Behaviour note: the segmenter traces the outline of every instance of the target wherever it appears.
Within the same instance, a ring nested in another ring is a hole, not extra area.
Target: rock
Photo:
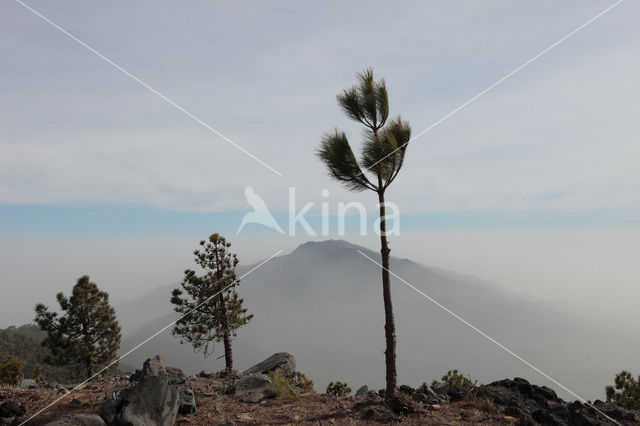
[[[207,373],[204,370],[197,374],[197,376],[203,378],[210,379],[214,377],[214,374],[212,373]]]
[[[365,396],[369,393],[369,389],[367,385],[363,385],[356,391],[355,396]]]
[[[179,391],[179,406],[178,413],[184,415],[196,415],[196,403],[194,394],[192,389],[187,386],[183,386]]]
[[[422,403],[427,403],[427,395],[421,392],[415,392],[411,395],[411,399],[414,401]]]
[[[496,405],[501,405],[505,407],[504,414],[510,416],[517,417],[520,425],[534,425],[538,424],[596,426],[611,423],[592,407],[577,401],[569,403],[560,399],[552,389],[542,386],[533,385],[524,379],[516,378],[512,380],[503,380],[480,386],[477,392],[478,396],[491,398]],[[627,424],[634,423],[640,423],[640,413],[627,410],[614,404],[597,401],[593,405],[608,416],[618,422]]]
[[[129,376],[128,380],[131,382],[139,382],[142,377],[142,370],[138,369],[137,369]]]
[[[244,371],[243,375],[254,374],[266,374],[279,368],[280,368],[285,376],[289,377],[295,372],[296,366],[296,361],[294,356],[285,352],[279,352],[281,353],[276,353],[263,361]]]
[[[102,406],[99,413],[100,417],[104,420],[106,424],[111,424],[115,423],[115,420],[118,410],[116,402],[110,399],[105,401]]]
[[[218,426],[234,426],[234,424],[230,421],[228,420],[218,424]]]
[[[269,377],[263,374],[250,374],[242,377],[238,380],[233,389],[232,392],[239,400],[246,402],[259,402],[265,398],[271,398],[277,396],[277,391],[269,379]]]
[[[33,379],[22,379],[20,383],[20,387],[26,388],[33,389],[37,387],[37,384],[35,380]]]
[[[20,417],[26,413],[26,408],[22,405],[12,400],[4,401],[0,407],[0,417],[7,418],[16,417]]]
[[[177,385],[186,384],[186,377],[182,370],[178,368],[168,367],[167,366],[166,370],[168,374],[168,381],[170,385]]]
[[[438,394],[439,395],[447,395],[448,390],[448,386],[449,387],[447,382],[439,382],[438,385],[432,388],[434,392]]]
[[[99,416],[95,414],[75,414],[73,415],[66,415],[46,424],[45,426],[105,426],[106,424],[103,419]]]
[[[20,424],[21,422],[14,417],[0,417],[0,425],[5,426],[16,426]]]
[[[416,391],[411,395],[411,399],[414,401],[422,403],[427,404],[433,405],[438,404],[441,402],[437,395],[433,395],[425,393],[420,391]]]
[[[159,356],[145,360],[143,368],[138,377],[138,382],[132,387],[121,392],[117,405],[116,414],[114,423],[118,425],[137,426],[155,425],[162,426],[172,426],[178,413],[179,403],[179,394],[177,389],[169,384],[169,377],[163,359]]]
[[[415,391],[416,390],[407,385],[401,385],[400,387],[399,385],[398,391],[403,393],[409,396],[413,394]]]
[[[76,398],[73,398],[69,403],[69,405],[78,406],[82,405],[82,401]]]
[[[607,403],[597,400],[593,404],[597,409],[603,412],[607,415],[615,419],[619,419],[629,421],[638,421],[640,414],[637,409],[636,411],[626,409],[614,403]]]
[[[243,402],[252,403],[258,403],[264,399],[263,393],[259,392],[249,392],[249,393],[240,397],[239,400]]]
[[[439,394],[435,391],[429,386],[424,383],[417,389],[416,388],[416,392],[420,392],[432,398],[437,398]]]

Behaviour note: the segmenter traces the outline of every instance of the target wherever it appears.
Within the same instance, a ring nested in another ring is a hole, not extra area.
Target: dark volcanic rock
[[[178,368],[169,367],[165,367],[168,375],[168,381],[170,385],[181,385],[186,384],[186,377],[182,370]]]
[[[415,389],[407,385],[401,385],[400,387],[399,385],[398,391],[410,396],[415,392]]]
[[[250,374],[266,374],[277,369],[281,369],[284,375],[288,377],[292,375],[295,371],[296,365],[296,361],[294,356],[285,352],[279,352],[281,353],[276,353],[263,361],[246,370],[243,374],[247,375]]]
[[[538,424],[551,425],[578,425],[582,426],[609,425],[614,424],[605,415],[624,425],[640,424],[640,413],[627,410],[614,404],[597,401],[591,407],[578,401],[568,403],[559,398],[553,390],[544,386],[533,385],[524,379],[516,378],[512,380],[507,379],[480,386],[476,395],[491,399],[494,403],[505,407],[505,414],[519,418],[519,425],[534,425]]]
[[[356,391],[355,396],[364,396],[368,394],[369,393],[369,389],[367,385],[363,385]]]
[[[137,376],[137,383],[131,388],[124,390],[117,402],[116,413],[114,423],[118,425],[134,426],[144,426],[148,425],[169,426],[174,425],[179,406],[179,394],[177,389],[169,384],[169,376],[162,358],[157,356],[145,361],[142,371]]]
[[[195,416],[196,412],[196,406],[195,397],[192,389],[186,385],[179,389],[179,414],[186,415],[190,414]]]
[[[26,413],[26,408],[22,405],[12,400],[4,401],[0,407],[0,417],[9,418],[16,417],[20,417]]]
[[[240,378],[233,388],[232,393],[240,400],[244,402],[249,402],[256,403],[265,398],[272,398],[277,396],[277,392],[270,380],[269,377],[263,374],[249,374]]]

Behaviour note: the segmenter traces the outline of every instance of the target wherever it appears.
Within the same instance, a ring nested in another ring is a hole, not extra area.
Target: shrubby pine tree
[[[60,317],[57,312],[51,312],[44,304],[38,304],[35,308],[36,315],[35,321],[47,335],[42,344],[50,349],[51,354],[46,361],[54,364],[85,369],[87,378],[92,377],[96,369],[104,367],[115,359],[120,346],[121,334],[121,329],[117,321],[114,309],[110,306],[108,293],[100,290],[95,283],[90,281],[89,277],[85,275],[79,278],[72,291],[72,295],[68,298],[61,293],[57,293],[57,300],[63,313]]]
[[[328,384],[326,389],[326,393],[333,396],[340,397],[349,395],[351,393],[351,389],[346,382],[344,383],[339,381],[333,382],[333,381]]]
[[[235,289],[239,282],[235,272],[238,262],[237,255],[229,250],[231,245],[224,237],[216,233],[211,235],[208,241],[200,241],[201,248],[194,251],[195,262],[204,270],[204,274],[199,276],[194,270],[187,269],[180,288],[173,289],[171,301],[176,312],[184,315],[176,323],[172,334],[182,336],[181,344],[185,341],[191,344],[196,351],[202,351],[205,357],[213,352],[215,343],[222,341],[224,346],[225,363],[227,371],[233,371],[232,338],[236,336],[237,329],[247,324],[253,317],[243,306],[243,299],[239,297]]]
[[[386,370],[386,385],[385,398],[389,401],[394,399],[397,393],[396,342],[395,326],[390,286],[389,261],[389,249],[386,235],[385,206],[385,191],[398,175],[403,163],[411,132],[409,124],[398,116],[388,122],[389,111],[387,90],[384,79],[376,82],[373,77],[373,69],[369,69],[357,74],[358,84],[336,96],[338,103],[347,116],[363,125],[365,138],[363,145],[361,159],[357,160],[350,146],[346,134],[337,130],[324,134],[317,154],[327,167],[331,176],[350,190],[357,191],[371,190],[377,194],[379,203],[383,296],[385,315],[385,326],[386,348],[385,352]],[[371,173],[372,179],[368,178],[364,171]]]
[[[36,382],[40,382],[44,381],[44,376],[42,371],[42,367],[38,362],[35,366],[33,374],[33,378]]]
[[[637,382],[629,371],[622,371],[621,373],[617,374],[614,380],[614,386],[607,386],[606,389],[607,402],[614,401],[628,409],[640,409],[640,376],[638,376]]]

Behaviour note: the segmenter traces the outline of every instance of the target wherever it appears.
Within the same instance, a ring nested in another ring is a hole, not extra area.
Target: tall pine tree
[[[89,277],[85,275],[79,278],[72,291],[72,295],[68,298],[61,293],[57,293],[57,300],[63,313],[52,312],[43,304],[36,305],[35,310],[36,314],[35,321],[43,331],[47,331],[47,336],[41,344],[51,349],[51,356],[46,361],[55,364],[85,369],[87,378],[93,377],[95,371],[111,362],[116,358],[121,338],[121,329],[117,321],[114,309],[110,306],[108,293],[100,290],[95,283],[90,281]]]
[[[208,241],[200,241],[201,248],[194,251],[195,261],[204,271],[204,275],[199,275],[193,270],[187,269],[180,288],[173,289],[171,298],[175,311],[184,315],[176,323],[172,334],[181,336],[181,342],[190,342],[196,351],[202,351],[205,357],[213,353],[215,342],[223,341],[226,368],[229,372],[233,370],[232,338],[236,336],[237,329],[247,324],[253,317],[243,306],[243,299],[239,297],[235,289],[239,283],[235,272],[238,262],[237,255],[230,251],[231,244],[223,237],[217,233],[211,235]]]
[[[329,170],[330,176],[352,191],[370,190],[376,193],[378,198],[382,269],[382,285],[385,316],[385,340],[386,388],[385,397],[387,401],[394,401],[397,393],[396,342],[395,324],[391,294],[389,265],[390,253],[387,239],[385,194],[387,189],[396,178],[403,164],[411,133],[410,125],[399,116],[389,120],[388,94],[384,80],[374,81],[373,69],[369,68],[357,74],[358,84],[337,95],[338,104],[346,115],[364,126],[364,140],[359,161],[355,156],[345,133],[336,129],[323,135],[317,155]]]

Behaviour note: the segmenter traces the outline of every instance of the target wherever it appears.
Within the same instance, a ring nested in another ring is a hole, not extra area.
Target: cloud
[[[125,14],[117,4],[52,9],[44,3],[33,3],[54,20],[283,173],[280,178],[22,9],[6,4],[0,6],[14,24],[3,29],[1,47],[7,51],[8,65],[0,73],[5,85],[0,106],[0,201],[7,203],[131,203],[188,211],[218,211],[245,208],[241,188],[252,184],[275,212],[287,210],[287,187],[296,185],[301,200],[318,201],[321,188],[331,188],[331,200],[372,200],[371,194],[349,194],[330,180],[313,154],[321,133],[335,126],[346,129],[356,146],[360,130],[343,117],[335,104],[335,93],[353,83],[353,73],[371,64],[388,81],[392,111],[409,119],[417,133],[596,14],[603,5],[578,3],[537,2],[517,8],[499,1],[461,9],[453,5],[385,5],[364,9],[357,5],[260,7],[256,10],[208,5],[175,8],[172,4],[141,3]],[[408,213],[481,210],[494,211],[638,210],[638,196],[638,128],[631,112],[638,109],[636,34],[629,10],[639,6],[624,4],[412,144],[405,167],[389,194]]]

